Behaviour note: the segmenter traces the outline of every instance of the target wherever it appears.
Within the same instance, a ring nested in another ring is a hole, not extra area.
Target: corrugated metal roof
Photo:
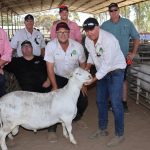
[[[1,11],[4,12],[6,12],[10,10],[15,13],[19,15],[24,14],[36,12],[38,12],[51,9],[56,8],[61,5],[66,5],[68,6],[70,11],[85,12],[85,13],[98,14],[107,10],[108,5],[113,2],[114,2],[118,3],[119,7],[125,6],[144,1],[148,1],[146,0],[0,0]]]

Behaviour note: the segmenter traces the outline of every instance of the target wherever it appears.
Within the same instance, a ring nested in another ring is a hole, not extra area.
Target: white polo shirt
[[[33,33],[31,34],[32,33],[28,32],[26,28],[22,29],[21,29],[17,31],[11,41],[11,46],[13,49],[17,49],[17,56],[20,57],[22,56],[21,45],[22,42],[26,40],[30,41],[32,43],[33,49],[33,54],[37,56],[40,56],[41,54],[41,49],[46,47],[44,46],[46,45],[42,34],[41,35],[40,31],[38,31],[34,29],[33,28]]]
[[[115,37],[115,36],[110,33],[105,31],[101,29],[100,29],[99,33],[99,37],[97,42],[94,46],[94,42],[87,37],[86,37],[85,41],[85,45],[89,53],[89,57],[88,58],[87,63],[90,63],[95,65],[97,71],[96,76],[96,78],[100,80],[102,78],[108,73],[111,71],[118,69],[124,69],[126,66],[126,62],[123,54],[120,48],[119,42],[118,41]]]
[[[45,49],[45,55],[44,60],[50,62],[50,63],[54,63],[54,70],[55,74],[60,76],[68,78],[68,77],[72,72],[75,68],[79,67],[80,62],[81,63],[83,63],[87,60],[86,59],[83,47],[81,44],[71,39],[69,39],[69,45],[66,51],[66,52],[63,50],[58,41],[56,37],[54,40],[50,41],[47,45]]]

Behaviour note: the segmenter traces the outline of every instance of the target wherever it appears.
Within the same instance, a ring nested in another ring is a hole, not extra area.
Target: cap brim
[[[95,26],[86,26],[88,27],[83,27],[83,30],[87,31],[85,30],[90,30],[94,29]]]

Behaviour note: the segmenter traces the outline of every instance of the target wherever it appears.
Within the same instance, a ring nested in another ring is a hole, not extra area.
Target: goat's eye
[[[76,75],[82,75],[80,73],[76,73]]]

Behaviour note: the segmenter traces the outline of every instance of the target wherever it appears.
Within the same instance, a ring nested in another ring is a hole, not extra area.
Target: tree
[[[150,32],[150,1],[145,1],[147,2],[143,2],[132,6],[134,11],[135,11],[135,17],[136,15],[135,19],[136,18],[134,21],[135,24],[137,25],[140,32]]]
[[[123,17],[128,18],[130,18],[130,15],[131,11],[129,6],[125,6],[125,7],[120,8],[120,13]]]
[[[35,14],[34,17],[35,15],[35,26],[38,27],[42,27],[48,31],[49,32],[51,25],[52,27],[53,22],[59,19],[59,15],[58,12],[54,11],[53,14],[51,13],[40,12]],[[75,21],[79,20],[80,22],[79,16],[77,12],[70,12],[69,15],[70,18]]]

